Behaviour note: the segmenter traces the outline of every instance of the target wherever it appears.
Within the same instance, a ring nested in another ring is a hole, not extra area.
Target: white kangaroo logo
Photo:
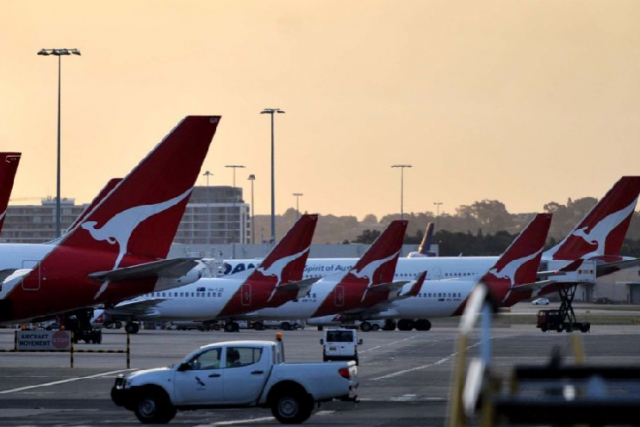
[[[528,256],[518,259],[512,261],[508,263],[502,268],[498,272],[497,268],[492,268],[487,272],[499,279],[503,279],[508,278],[510,282],[510,286],[509,290],[505,296],[503,302],[507,300],[511,292],[511,288],[515,285],[515,276],[522,265],[540,255],[544,248],[541,248],[540,250]]]
[[[357,270],[355,268],[350,271],[351,274],[357,278],[361,279],[366,277],[369,281],[367,287],[371,287],[373,280],[373,276],[380,266],[398,256],[400,251],[400,250],[387,257],[382,259],[372,261],[361,269]]]
[[[110,244],[118,244],[119,248],[119,253],[114,265],[113,270],[117,269],[121,261],[126,253],[130,237],[138,225],[150,217],[162,212],[176,205],[189,196],[193,188],[190,188],[180,195],[166,201],[151,205],[143,205],[130,208],[115,215],[100,228],[96,230],[97,221],[87,221],[81,224],[81,227],[89,232],[93,239],[100,241],[106,241]],[[93,299],[96,299],[105,291],[109,284],[109,279],[102,284],[100,289]]]
[[[611,231],[618,227],[628,216],[632,214],[637,202],[636,198],[628,206],[607,216],[600,221],[586,233],[588,226],[583,227],[575,230],[561,242],[550,255],[555,255],[558,251],[566,242],[570,236],[580,237],[587,243],[591,245],[596,245],[596,248],[590,253],[582,255],[581,258],[593,256],[604,255],[605,246],[605,242]]]
[[[269,298],[269,302],[271,300],[277,291],[278,287],[282,281],[282,273],[285,268],[291,263],[300,258],[311,250],[309,245],[305,249],[295,254],[285,257],[279,259],[275,261],[267,268],[261,266],[257,267],[257,271],[258,271],[264,276],[275,276],[277,280],[275,285]]]

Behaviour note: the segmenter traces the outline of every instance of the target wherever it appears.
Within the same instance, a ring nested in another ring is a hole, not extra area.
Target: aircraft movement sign
[[[57,350],[62,351],[70,349],[71,341],[69,331],[18,331],[16,345],[16,350]]]

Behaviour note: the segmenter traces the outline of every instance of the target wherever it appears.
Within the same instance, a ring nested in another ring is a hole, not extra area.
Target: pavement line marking
[[[418,337],[418,335],[416,335],[400,340],[396,341],[386,344],[381,345],[365,350],[359,352],[360,354],[372,351],[377,349],[380,348],[392,345]]]
[[[241,424],[245,424],[261,422],[266,421],[272,421],[276,419],[273,417],[260,417],[262,418],[257,418],[241,420],[226,421],[218,422],[211,424],[201,425],[196,427],[204,427],[223,426],[227,426]]]
[[[399,371],[386,375],[379,377],[373,378],[370,380],[375,381],[392,378],[412,372],[443,364],[450,360],[458,354],[458,352],[455,352],[433,363],[428,364],[416,367],[409,369]],[[466,347],[466,350],[479,346],[482,343],[480,342]]]
[[[214,423],[210,424],[206,424],[195,426],[198,427],[207,427],[228,426],[232,425],[243,424],[256,423],[266,421],[273,421],[276,419],[273,417],[263,417],[259,418],[255,418],[242,420],[224,421]],[[319,416],[330,415],[336,412],[332,410],[321,410],[314,414],[314,416]]]
[[[83,377],[76,377],[68,379],[56,381],[48,383],[22,387],[8,390],[0,391],[0,395],[19,392],[36,388],[43,387],[47,387],[67,383],[87,379],[92,379],[132,370],[133,369],[126,369],[122,370],[114,371]]]

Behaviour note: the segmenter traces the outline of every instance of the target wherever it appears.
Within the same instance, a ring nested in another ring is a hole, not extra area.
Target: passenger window
[[[251,365],[256,363],[260,360],[262,352],[262,348],[240,347],[227,347],[226,354],[226,367],[229,368],[246,366]]]
[[[220,369],[220,360],[221,348],[215,348],[195,356],[192,360],[186,364],[191,367],[191,370],[201,370]]]

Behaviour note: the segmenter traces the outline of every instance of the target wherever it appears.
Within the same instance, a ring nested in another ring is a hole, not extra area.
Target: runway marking
[[[88,379],[98,378],[128,371],[132,370],[134,369],[125,369],[123,370],[114,371],[83,377],[76,377],[68,379],[56,381],[48,383],[22,387],[8,390],[0,391],[0,395],[19,392],[36,388],[43,387],[47,387],[66,383],[73,382],[81,380]]]
[[[399,371],[379,377],[373,378],[370,380],[375,381],[392,378],[412,372],[443,364],[450,360],[458,354],[458,352],[455,352],[433,363],[428,364],[416,367],[409,369]],[[479,346],[482,343],[480,342],[466,347],[466,350]]]
[[[242,424],[257,423],[265,421],[275,421],[275,417],[262,417],[256,418],[242,420],[224,421],[214,423],[210,424],[206,424],[195,426],[198,427],[209,427],[228,426]],[[314,414],[314,416],[319,416],[330,415],[336,412],[332,410],[321,410]]]
[[[416,335],[396,341],[390,343],[377,346],[366,350],[360,351],[360,354],[375,350],[379,348],[380,348],[393,345],[401,342],[410,340],[414,338],[418,337],[418,335]]]

